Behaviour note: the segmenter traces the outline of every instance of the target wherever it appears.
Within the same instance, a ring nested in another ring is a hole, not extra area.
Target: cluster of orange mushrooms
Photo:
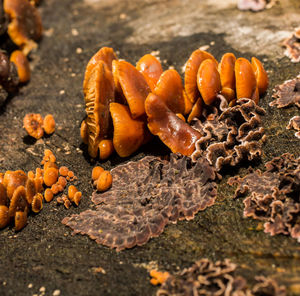
[[[89,155],[94,158],[106,159],[115,151],[121,157],[128,157],[142,145],[151,139],[151,134],[159,136],[162,142],[170,148],[172,152],[190,156],[195,149],[195,143],[202,135],[189,125],[193,118],[201,116],[204,108],[214,103],[218,95],[223,95],[232,107],[240,98],[250,98],[257,104],[260,96],[265,92],[268,86],[268,76],[262,64],[257,58],[253,57],[251,63],[245,58],[237,58],[231,53],[225,53],[219,63],[209,52],[198,49],[191,54],[185,66],[184,85],[178,72],[172,68],[164,71],[159,60],[152,55],[146,54],[137,62],[136,67],[124,60],[119,60],[112,48],[103,47],[91,58],[87,65],[83,84],[83,88],[87,118],[81,123],[81,135],[83,142],[87,144]]]
[[[33,50],[37,48],[37,41],[42,37],[42,24],[40,15],[36,7],[39,1],[37,0],[3,0],[1,3],[0,35],[7,33],[11,40],[19,49],[13,51],[8,58],[4,52],[0,51],[0,64],[1,68],[0,75],[0,83],[4,89],[5,89],[9,92],[13,92],[18,83],[25,83],[30,80],[31,73],[28,59],[27,58],[28,54]]]
[[[56,158],[50,150],[46,149],[44,153],[44,157],[41,163],[43,165],[43,169],[37,167],[35,173],[31,170],[26,174],[23,170],[11,171],[7,171],[4,173],[0,173],[0,229],[6,227],[10,222],[14,220],[15,228],[17,231],[22,229],[26,225],[29,212],[37,213],[41,211],[43,207],[43,200],[50,202],[56,194],[63,192],[68,182],[77,179],[73,172],[64,166],[58,167],[56,163]],[[64,203],[65,207],[69,208],[72,202],[78,206],[80,202],[82,194],[73,184],[68,187],[68,196],[63,195],[61,198],[56,201],[59,203]]]

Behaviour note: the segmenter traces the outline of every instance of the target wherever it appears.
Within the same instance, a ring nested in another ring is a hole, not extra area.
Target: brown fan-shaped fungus
[[[203,61],[207,59],[212,59],[210,60],[216,61],[215,62],[217,66],[217,62],[213,56],[209,53],[208,52],[197,49],[192,53],[187,62],[185,68],[185,90],[186,92],[188,97],[192,103],[195,103],[199,96],[199,92],[197,86],[197,73],[200,66]]]
[[[148,127],[152,134],[159,136],[163,143],[169,147],[173,153],[180,153],[184,155],[191,155],[195,148],[195,143],[201,136],[201,134],[192,128],[186,123],[176,116],[166,105],[157,95],[150,93],[147,98],[145,104],[146,113],[148,117]]]
[[[43,125],[43,119],[41,115],[39,114],[29,113],[31,114],[26,114],[26,115],[23,120],[23,125],[28,134],[36,139],[40,139],[44,135],[44,131],[42,127]]]
[[[221,84],[220,75],[218,71],[216,63],[212,60],[210,59],[205,59],[201,64],[198,71],[197,76],[197,85],[204,102],[208,105],[212,104],[216,98],[217,94],[221,91]]]
[[[7,195],[8,198],[11,199],[13,195],[15,190],[20,186],[25,186],[27,180],[27,176],[25,172],[21,170],[16,170],[18,171],[7,171],[4,176],[3,184],[6,189]]]
[[[256,90],[257,86],[256,80],[252,65],[250,63],[247,59],[243,58],[238,58],[235,63],[235,67],[236,89],[236,93],[237,99],[246,98],[252,99],[255,95]]]
[[[252,56],[251,62],[254,72],[256,78],[257,86],[259,93],[259,95],[263,95],[266,91],[268,87],[269,82],[267,73],[264,68],[262,64],[257,58],[253,57]]]
[[[18,72],[19,80],[21,83],[25,83],[29,81],[30,79],[31,74],[29,62],[27,58],[23,53],[23,52],[19,50],[14,50],[16,51],[13,51],[10,57],[10,61],[14,63]]]
[[[129,63],[125,61],[119,61],[118,64],[119,83],[120,83],[123,93],[126,99],[129,106],[131,115],[133,119],[140,117],[145,114],[145,108],[144,106],[147,95],[150,93],[150,88],[147,83],[142,73],[139,72],[134,66]]]
[[[136,66],[137,70],[141,72],[144,76],[152,92],[154,92],[154,91],[156,84],[160,77],[163,72],[163,70],[161,64],[158,60],[157,58],[150,54],[146,54],[137,62]]]
[[[185,111],[185,103],[183,95],[183,87],[180,75],[177,71],[173,69],[169,69],[161,74],[153,93],[159,97],[164,101],[166,105],[171,111],[175,113],[179,113],[183,114]]]
[[[86,75],[84,83],[84,92],[86,107],[87,118],[86,121],[88,128],[88,149],[90,156],[95,158],[98,153],[98,146],[101,140],[108,135],[111,130],[111,125],[109,115],[109,103],[114,101],[114,84],[113,77],[111,72],[104,62],[100,60]]]
[[[139,119],[133,119],[130,112],[128,107],[117,103],[110,103],[110,110],[113,121],[114,130],[113,139],[113,143],[115,150],[119,156],[123,157],[127,157],[133,153],[141,146],[144,141],[147,132],[146,125],[144,121]]]
[[[218,70],[220,74],[221,84],[222,88],[221,93],[227,100],[229,102],[235,98],[235,73],[234,71],[236,58],[234,54],[232,53],[228,53],[224,54],[218,66]]]
[[[40,38],[42,34],[42,24],[40,16],[37,9],[26,0],[4,0],[3,4],[5,12],[7,13],[10,19],[10,22],[8,26],[8,33],[13,42],[17,45],[22,48],[23,53],[26,55],[33,49],[37,47],[36,43],[34,42]]]

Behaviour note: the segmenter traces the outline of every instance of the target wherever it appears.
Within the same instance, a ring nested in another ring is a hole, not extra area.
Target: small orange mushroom
[[[69,169],[65,166],[61,166],[59,169],[59,174],[62,176],[66,177],[68,175]]]
[[[198,71],[197,76],[197,82],[198,88],[205,104],[209,105],[213,103],[215,100],[217,95],[221,90],[221,84],[220,75],[217,69],[217,65],[214,61],[210,59],[205,59],[201,64]]]
[[[68,197],[72,202],[77,191],[79,190],[73,185],[70,185],[68,188]]]
[[[5,205],[1,205],[0,203],[0,229],[6,227],[9,223],[10,220],[8,207]]]
[[[56,126],[55,120],[52,114],[47,114],[44,119],[43,122],[43,128],[46,133],[46,134],[50,134],[54,133],[55,129],[55,124]]]
[[[33,198],[31,205],[32,211],[35,213],[37,213],[41,211],[43,207],[43,195],[41,193],[37,193]]]
[[[25,185],[26,193],[26,198],[28,203],[31,204],[33,198],[36,193],[36,190],[35,183],[34,179],[28,178]]]
[[[189,124],[192,120],[194,119],[192,118],[199,118],[197,117],[201,116],[203,108],[203,103],[202,98],[199,97],[195,104],[194,105],[189,115],[187,120]]]
[[[118,59],[113,49],[108,47],[102,47],[97,53],[93,55],[93,56],[89,61],[86,67],[85,76],[83,86],[84,89],[86,89],[89,82],[90,76],[91,75],[94,68],[100,61],[104,63],[108,68],[111,72],[112,70],[112,63],[113,61]]]
[[[16,170],[18,171],[7,171],[4,176],[3,184],[6,189],[7,196],[10,200],[11,199],[15,190],[20,186],[25,186],[27,180],[27,176],[25,172],[21,170]]]
[[[45,192],[44,193],[44,197],[46,201],[47,202],[53,201],[52,200],[54,196],[53,192],[50,188],[46,188]]]
[[[235,75],[234,71],[236,58],[234,54],[232,53],[228,53],[224,54],[218,66],[218,70],[220,74],[221,84],[222,88],[221,93],[227,100],[229,102],[235,98]]]
[[[20,231],[23,227],[24,228],[27,222],[27,212],[25,211],[16,211],[14,218],[15,222],[15,229],[16,231]]]
[[[154,91],[156,84],[158,81],[163,71],[161,64],[157,58],[150,54],[146,54],[137,62],[136,66],[137,70],[141,72],[144,76],[152,92]]]
[[[193,103],[192,103],[187,95],[185,90],[183,90],[183,95],[184,99],[185,107],[184,115],[186,115],[190,113],[192,109],[193,105]]]
[[[74,196],[73,201],[76,205],[77,206],[78,206],[81,200],[82,194],[83,193],[79,191],[77,192],[76,192]]]
[[[4,0],[3,5],[4,11],[8,14],[11,21],[8,26],[8,33],[12,41],[17,45],[22,48],[23,53],[26,55],[33,49],[37,47],[35,41],[41,38],[42,32],[42,24],[40,16],[38,10],[26,0]]]
[[[113,139],[113,143],[115,150],[119,156],[123,157],[127,157],[133,153],[141,146],[145,139],[147,134],[147,130],[146,125],[144,121],[139,119],[133,119],[131,115],[128,107],[117,103],[110,103],[110,110],[113,121],[114,130]]]
[[[99,144],[99,156],[100,160],[103,160],[107,159],[113,154],[114,150],[113,141],[110,139],[103,139],[105,140],[101,140]]]
[[[199,92],[197,86],[197,73],[199,68],[201,64],[204,60],[209,59],[213,60],[216,64],[217,65],[218,64],[215,58],[209,53],[205,51],[198,49],[192,53],[187,62],[185,68],[185,79],[184,77],[185,83],[185,90],[189,99],[192,103],[195,103],[199,96]]]
[[[88,136],[89,138],[88,127],[86,121],[87,120],[83,120],[81,124],[80,131],[81,138],[84,144],[88,144]]]
[[[255,93],[257,86],[256,80],[252,65],[250,63],[247,59],[243,58],[238,58],[235,63],[235,67],[236,87],[236,92],[237,100],[241,98],[247,98],[252,99],[255,94]]]
[[[257,58],[253,57],[252,57],[251,61],[252,67],[253,67],[259,93],[259,95],[263,95],[266,91],[268,87],[269,82],[267,73],[264,68],[262,64]]]
[[[148,117],[148,127],[151,133],[155,135],[159,136],[162,142],[170,148],[172,152],[177,153],[177,152],[188,156],[194,152],[195,148],[195,142],[202,136],[199,132],[193,129],[190,125],[186,123],[176,116],[157,95],[150,93],[147,98],[145,104],[146,113]]]
[[[29,81],[31,75],[29,62],[27,58],[23,53],[23,52],[19,50],[14,50],[16,51],[13,51],[10,57],[10,61],[14,63],[17,69],[19,80],[21,83],[25,83]]]
[[[156,270],[152,269],[154,270],[150,270],[150,275],[152,278],[150,279],[150,283],[153,285],[163,284],[167,279],[170,275],[169,272],[163,272]]]
[[[44,182],[46,186],[50,187],[55,183],[57,182],[58,176],[58,169],[57,169],[53,167],[50,167],[46,169],[44,173]]]
[[[183,95],[183,87],[180,75],[175,69],[170,69],[162,73],[156,85],[155,89],[153,93],[160,97],[164,101],[166,105],[172,112],[177,113],[185,113],[185,101]]]
[[[31,114],[26,114],[23,120],[23,125],[25,129],[29,135],[36,139],[39,139],[43,137],[44,133],[44,131],[42,127],[43,125],[43,119],[41,115],[39,114],[29,113]]]
[[[109,171],[103,171],[100,175],[97,181],[97,191],[102,192],[107,190],[111,187],[112,183],[112,176]]]
[[[98,147],[100,140],[107,136],[111,131],[111,123],[109,115],[109,103],[115,101],[115,91],[113,77],[111,72],[103,61],[99,61],[93,68],[89,76],[86,77],[84,85],[84,92],[86,107],[86,111],[87,115],[86,122],[88,126],[89,137],[88,138],[88,151],[90,156],[94,158],[98,155]]]
[[[93,168],[92,173],[92,177],[93,181],[96,181],[99,177],[100,175],[104,170],[102,167],[98,166],[97,166]]]
[[[26,212],[27,214],[28,208],[28,203],[26,197],[26,191],[24,186],[19,186],[14,192],[10,202],[9,209],[9,214],[10,218],[13,218],[14,217],[16,212],[19,211]]]
[[[139,72],[134,66],[129,63],[125,61],[118,61],[118,66],[119,82],[121,86],[124,95],[126,99],[129,106],[131,115],[133,119],[140,117],[145,114],[145,110],[144,103],[147,96],[151,91],[142,73]]]

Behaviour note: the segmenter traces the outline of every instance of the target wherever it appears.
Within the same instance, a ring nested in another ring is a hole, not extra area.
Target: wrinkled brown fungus
[[[37,47],[36,43],[33,41],[37,41],[41,37],[42,33],[42,24],[40,16],[38,10],[26,0],[4,0],[3,5],[5,11],[8,15],[10,19],[10,22],[8,26],[8,33],[13,42],[17,45],[22,48],[23,53],[26,55],[33,49]]]
[[[296,129],[295,136],[300,139],[300,116],[295,116],[291,118],[287,127],[285,128],[290,129],[292,129],[292,127],[295,131]]]
[[[114,168],[111,172],[113,180],[111,189],[103,193],[94,192],[92,200],[97,206],[97,210],[87,210],[78,215],[64,218],[62,222],[72,228],[75,233],[87,234],[98,243],[114,248],[118,251],[138,245],[143,245],[152,237],[156,237],[161,234],[168,223],[174,223],[178,220],[193,219],[196,213],[214,204],[217,192],[215,171],[204,158],[192,165],[189,158],[185,157],[181,158],[172,153],[170,161],[162,160],[156,157],[148,156],[136,162],[129,162]]]
[[[148,117],[148,127],[151,133],[158,136],[164,144],[170,148],[172,152],[176,153],[180,153],[189,156],[194,152],[195,148],[195,143],[201,136],[201,134],[192,128],[186,123],[179,118],[168,108],[163,100],[158,96],[154,94],[150,93],[146,100],[145,105],[146,112]]]
[[[284,52],[285,55],[291,59],[291,62],[296,63],[300,62],[300,29],[299,27],[294,30],[294,31],[291,35],[291,36],[287,38],[282,42],[282,46],[286,48],[286,49]]]
[[[300,108],[300,76],[299,74],[296,78],[289,80],[285,81],[283,84],[275,86],[274,90],[274,94],[272,96],[275,100],[268,105],[272,106],[276,106],[277,108],[281,108],[289,106],[294,104]]]

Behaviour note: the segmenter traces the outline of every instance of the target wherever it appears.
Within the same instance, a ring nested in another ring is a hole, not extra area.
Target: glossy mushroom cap
[[[192,120],[194,119],[192,118],[197,118],[201,116],[203,108],[203,103],[202,98],[199,97],[195,104],[194,104],[190,113],[187,120],[189,124]]]
[[[13,195],[15,190],[20,186],[25,186],[27,180],[27,176],[25,172],[21,170],[16,170],[18,171],[6,171],[5,175],[4,176],[3,184],[6,189],[7,195],[8,198],[11,199]]]
[[[128,104],[132,118],[135,119],[144,115],[145,111],[144,103],[147,96],[151,91],[142,73],[139,72],[134,66],[129,63],[125,61],[118,61],[118,68],[119,82],[123,92]]]
[[[110,110],[113,122],[114,129],[113,138],[113,143],[115,150],[119,156],[124,157],[130,156],[133,153],[142,145],[146,136],[147,130],[146,125],[144,121],[140,119],[133,119],[131,115],[130,111],[128,107],[118,103],[110,103]]]
[[[33,49],[37,47],[36,43],[34,42],[40,38],[42,34],[42,24],[40,16],[38,10],[26,0],[4,0],[3,5],[5,12],[8,14],[11,21],[8,26],[8,33],[13,42],[17,45],[22,48],[23,53],[26,55]]]
[[[269,82],[267,73],[264,68],[262,64],[257,58],[253,57],[252,56],[251,62],[254,72],[256,79],[259,95],[263,95],[266,91],[268,87]]]
[[[212,60],[210,59],[206,59],[206,60],[202,62],[197,74],[197,86],[205,104],[209,105],[213,103],[216,99],[217,95],[221,90],[221,84],[220,75],[218,71],[216,63]]]
[[[204,60],[209,59],[213,60],[216,64],[217,65],[218,64],[214,57],[209,53],[205,51],[198,49],[192,53],[187,62],[185,68],[185,79],[184,77],[185,83],[185,90],[187,94],[187,95],[192,103],[195,103],[199,96],[199,92],[197,86],[197,73],[200,66]]]
[[[173,69],[169,69],[162,73],[157,83],[153,93],[160,97],[164,101],[166,105],[172,112],[184,114],[185,112],[185,101],[183,95],[183,87],[180,75],[177,71]]]
[[[88,151],[90,156],[95,158],[98,154],[98,147],[100,140],[109,135],[112,129],[111,122],[109,114],[109,106],[110,102],[113,102],[115,98],[113,77],[111,72],[103,61],[99,61],[95,67],[91,71],[84,84],[84,90],[86,109],[87,116],[86,121],[88,128]]]
[[[221,84],[222,88],[221,93],[227,100],[229,102],[235,98],[235,71],[234,73],[236,57],[233,53],[227,53],[225,54],[224,54],[218,66],[218,70],[220,74]]]
[[[9,214],[10,218],[13,218],[14,217],[16,212],[19,211],[26,212],[27,214],[28,209],[28,205],[29,207],[26,197],[26,190],[24,186],[19,186],[14,192],[10,202],[9,210]]]
[[[114,60],[118,60],[117,56],[112,48],[106,47],[102,47],[97,53],[93,55],[93,56],[89,61],[86,67],[85,76],[83,84],[83,89],[85,89],[92,71],[94,68],[99,62],[100,61],[104,62],[110,71],[112,71],[112,63]]]
[[[138,61],[136,66],[137,70],[141,72],[144,76],[152,92],[154,91],[156,84],[160,77],[163,72],[163,70],[161,64],[158,60],[157,58],[150,54],[146,54]]]
[[[23,53],[23,52],[19,50],[14,50],[16,51],[13,51],[10,57],[10,61],[14,63],[16,67],[19,78],[19,80],[21,83],[25,83],[29,81],[30,79],[31,74],[29,62],[27,58]]]
[[[192,128],[168,108],[163,100],[158,96],[154,94],[150,93],[147,98],[145,104],[146,113],[148,117],[148,127],[151,133],[158,136],[164,144],[170,148],[172,152],[176,153],[180,153],[184,155],[190,155],[194,152],[195,148],[195,143],[201,136],[201,134]]]
[[[238,58],[235,63],[235,67],[236,87],[236,93],[237,99],[246,98],[252,99],[255,94],[257,85],[255,75],[251,64],[247,59],[243,58]]]

